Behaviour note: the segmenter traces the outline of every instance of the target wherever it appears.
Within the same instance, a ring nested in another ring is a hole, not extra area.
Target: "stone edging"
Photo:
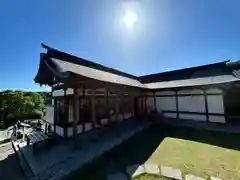
[[[146,173],[165,177],[177,180],[205,180],[204,178],[200,177],[190,174],[188,174],[184,176],[180,170],[178,169],[166,166],[160,166],[156,164],[145,164],[141,165],[135,164],[134,165],[128,166],[125,170],[128,175],[128,176],[133,178],[141,175]],[[112,175],[108,176],[108,180],[117,180],[120,175],[122,176],[124,174],[122,173],[118,172],[114,174],[110,174]],[[214,177],[210,177],[210,180],[221,180],[221,179]],[[128,179],[127,177],[124,179]],[[122,179],[124,178],[120,178]]]

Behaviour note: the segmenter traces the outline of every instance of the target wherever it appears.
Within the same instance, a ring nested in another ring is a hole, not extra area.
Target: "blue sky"
[[[38,91],[48,89],[45,87],[41,87],[32,81],[37,71],[39,62],[39,53],[45,50],[41,48],[41,42],[56,48],[93,61],[136,75],[140,75],[176,69],[210,63],[225,60],[240,60],[240,16],[239,12],[240,0],[142,0],[136,1],[118,0],[73,0],[69,1],[63,0],[27,0],[23,1],[3,0],[0,3],[0,19],[1,23],[0,30],[0,90],[7,89],[17,89]],[[129,29],[124,26],[123,21],[124,14],[126,7],[137,14],[137,21],[133,29]]]

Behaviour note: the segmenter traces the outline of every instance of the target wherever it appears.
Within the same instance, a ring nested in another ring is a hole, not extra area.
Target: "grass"
[[[170,179],[165,177],[161,177],[156,175],[148,174],[143,174],[138,176],[132,179],[135,180],[172,180]]]
[[[230,180],[240,179],[240,135],[231,134],[201,130],[197,130],[192,128],[164,126],[154,126],[130,139],[100,159],[90,166],[80,171],[77,171],[71,174],[67,179],[79,179],[80,176],[87,180],[101,179],[106,180],[106,173],[122,170],[123,172],[125,168],[133,164],[155,163],[161,165],[169,166],[181,169],[185,173],[190,173],[206,178],[213,176]],[[144,175],[141,177],[136,178],[140,180],[148,178],[154,180],[155,177],[148,175]]]
[[[156,150],[147,161],[149,163],[154,163],[174,167],[181,169],[182,172],[186,173],[190,173],[201,176],[207,178],[211,175],[211,176],[220,177],[223,179],[240,179],[240,152],[236,150],[233,150],[212,145],[186,140],[176,138],[172,138],[166,137]]]
[[[132,139],[121,148],[120,147],[115,155],[117,162],[124,167],[127,167],[128,165],[137,163],[142,164],[146,162],[151,163],[179,168],[184,174],[191,173],[205,178],[209,178],[209,176],[213,176],[230,180],[240,179],[240,135],[209,131],[183,127],[177,127],[166,126],[162,127],[154,127]]]

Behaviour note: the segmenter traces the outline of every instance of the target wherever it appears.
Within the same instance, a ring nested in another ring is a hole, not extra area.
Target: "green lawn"
[[[155,175],[145,174],[143,174],[138,176],[132,179],[135,180],[171,180],[171,179],[163,177],[162,177]]]
[[[154,163],[169,166],[175,167],[181,169],[185,173],[190,173],[201,176],[206,178],[210,175],[230,180],[231,179],[240,179],[240,151],[234,150],[229,149],[207,144],[182,139],[172,138],[167,137],[163,141],[152,155],[147,161],[149,163]]]
[[[129,140],[95,163],[84,170],[77,171],[66,179],[78,179],[83,176],[85,180],[90,179],[92,180],[97,179],[106,179],[106,173],[120,170],[124,170],[127,166],[138,163],[139,164],[143,164],[146,162],[175,167],[180,169],[185,173],[191,173],[203,177],[215,176],[222,179],[235,180],[240,179],[240,134],[238,135],[214,132],[202,130],[198,130],[191,128],[164,126],[154,126]],[[136,178],[140,180],[150,176],[145,174],[144,176]],[[151,176],[152,180],[156,179],[156,177]],[[94,170],[94,173],[90,173]]]
[[[240,179],[240,135],[214,132],[203,130],[198,130],[191,128],[163,126],[165,127],[157,127],[155,126],[126,143],[123,147],[118,149],[118,151],[115,155],[117,162],[124,167],[126,167],[131,164],[137,163],[142,164],[146,162],[149,163],[153,163],[161,165],[170,166],[181,169],[182,173],[192,173],[192,174],[207,178],[211,176],[219,177],[223,179]]]

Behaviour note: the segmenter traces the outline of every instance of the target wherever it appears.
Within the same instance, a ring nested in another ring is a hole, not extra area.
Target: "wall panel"
[[[211,113],[220,113],[224,114],[224,110],[223,97],[222,95],[207,95],[208,108],[208,112]]]
[[[156,97],[156,103],[158,112],[159,111],[163,110],[167,110],[176,111],[176,100],[175,96],[171,97]]]
[[[200,96],[182,96],[178,97],[178,105],[179,111],[183,111],[196,112],[206,112],[205,106],[205,102],[204,97],[203,95],[198,95]]]
[[[58,126],[56,126],[56,134],[60,135],[60,136],[64,137],[64,129],[62,127]]]
[[[206,115],[193,114],[179,113],[179,118],[182,119],[186,119],[200,121],[206,121],[207,119]]]
[[[211,122],[223,123],[227,122],[225,120],[225,117],[224,116],[220,116],[210,115],[209,118],[210,123]]]

